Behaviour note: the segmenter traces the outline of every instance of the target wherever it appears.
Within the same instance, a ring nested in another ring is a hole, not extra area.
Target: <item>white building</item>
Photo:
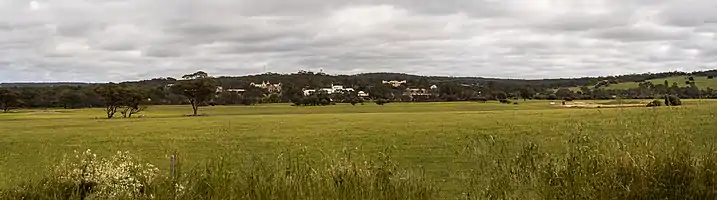
[[[275,84],[271,84],[270,82],[266,82],[266,81],[260,84],[252,83],[249,84],[254,87],[261,88],[265,89],[272,93],[280,93],[282,90],[282,85],[281,83]]]
[[[390,81],[382,81],[383,84],[389,84],[394,87],[400,87],[402,85],[406,84],[407,82],[406,80],[400,81],[392,80]]]
[[[312,89],[305,89],[303,90],[304,96],[308,96],[316,92],[316,90]]]
[[[244,89],[227,89],[224,91],[230,92],[241,93],[247,91]]]
[[[358,94],[359,97],[368,97],[369,95],[369,94],[363,91],[359,91]]]
[[[335,85],[331,84],[333,85],[329,88],[322,88],[317,90],[315,89],[304,89],[303,91],[305,96],[308,96],[318,91],[322,91],[327,93],[328,94],[341,93],[348,92],[352,92],[356,91],[352,88],[346,88],[343,86],[339,85]]]

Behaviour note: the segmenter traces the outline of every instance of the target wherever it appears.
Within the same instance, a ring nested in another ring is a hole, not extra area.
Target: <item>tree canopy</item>
[[[8,112],[9,110],[20,106],[19,96],[16,92],[6,89],[4,89],[0,88],[0,109],[4,112]]]
[[[218,94],[217,87],[218,85],[214,78],[211,77],[206,73],[202,71],[199,71],[194,73],[182,76],[183,80],[178,81],[178,82],[171,86],[172,92],[183,96],[187,98],[192,107],[193,111],[193,116],[198,116],[198,107],[207,103]]]

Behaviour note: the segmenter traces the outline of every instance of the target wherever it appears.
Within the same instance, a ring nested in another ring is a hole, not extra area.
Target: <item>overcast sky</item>
[[[467,0],[33,0],[0,0],[0,82],[33,81],[90,81],[94,82],[132,80],[171,76],[176,77],[199,70],[207,71],[211,75],[241,75],[263,73],[265,65],[268,71],[286,73],[302,70],[323,71],[332,74],[353,74],[367,72],[398,72],[427,75],[473,76],[511,78],[545,78],[591,76],[680,70],[691,71],[717,68],[717,1],[711,0]]]

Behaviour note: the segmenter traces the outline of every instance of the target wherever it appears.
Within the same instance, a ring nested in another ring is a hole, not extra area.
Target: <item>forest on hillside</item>
[[[223,90],[214,94],[203,103],[209,105],[229,105],[240,104],[249,105],[261,103],[297,102],[307,98],[302,90],[323,88],[338,85],[355,89],[355,91],[322,95],[335,103],[345,103],[374,100],[388,101],[480,101],[510,99],[547,99],[551,100],[570,99],[611,99],[615,98],[636,99],[644,99],[661,98],[666,95],[674,95],[683,98],[717,98],[717,91],[713,88],[702,87],[687,79],[684,84],[671,83],[655,84],[646,80],[679,76],[692,77],[717,77],[717,70],[690,73],[680,72],[649,73],[614,76],[532,80],[484,78],[478,77],[453,77],[423,76],[395,73],[369,73],[353,75],[332,75],[307,71],[301,71],[289,74],[267,73],[263,74],[233,77],[228,76],[208,77],[214,82],[213,86],[228,89],[243,89],[241,93]],[[0,106],[19,108],[48,108],[52,107],[69,108],[102,107],[107,106],[107,98],[97,92],[97,88],[107,84],[101,83],[2,83],[0,87]],[[143,105],[165,105],[190,104],[192,99],[171,89],[171,85],[185,81],[183,78],[164,77],[147,80],[123,82],[116,84],[131,91],[134,99],[141,99]],[[276,84],[281,83],[281,92],[271,91],[264,88],[254,87],[249,84],[264,82]],[[610,89],[607,85],[631,82],[638,83],[638,87],[626,89]],[[396,87],[382,83],[389,80],[406,81],[406,83]],[[425,92],[418,96],[407,93],[408,89],[425,89]],[[355,94],[360,90],[370,95],[357,99]]]

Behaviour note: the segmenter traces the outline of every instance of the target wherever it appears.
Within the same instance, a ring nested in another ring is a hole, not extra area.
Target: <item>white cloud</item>
[[[706,0],[677,1],[619,0],[574,1],[570,0],[453,0],[439,1],[417,0],[315,0],[293,1],[271,0],[117,0],[95,1],[73,0],[56,1],[42,0],[0,0],[0,82],[21,81],[118,81],[182,75],[197,70],[204,70],[216,75],[240,75],[262,72],[265,65],[273,72],[287,72],[323,69],[331,74],[388,71],[423,74],[521,78],[543,78],[588,76],[678,70],[702,70],[714,65],[717,60],[717,3]]]

